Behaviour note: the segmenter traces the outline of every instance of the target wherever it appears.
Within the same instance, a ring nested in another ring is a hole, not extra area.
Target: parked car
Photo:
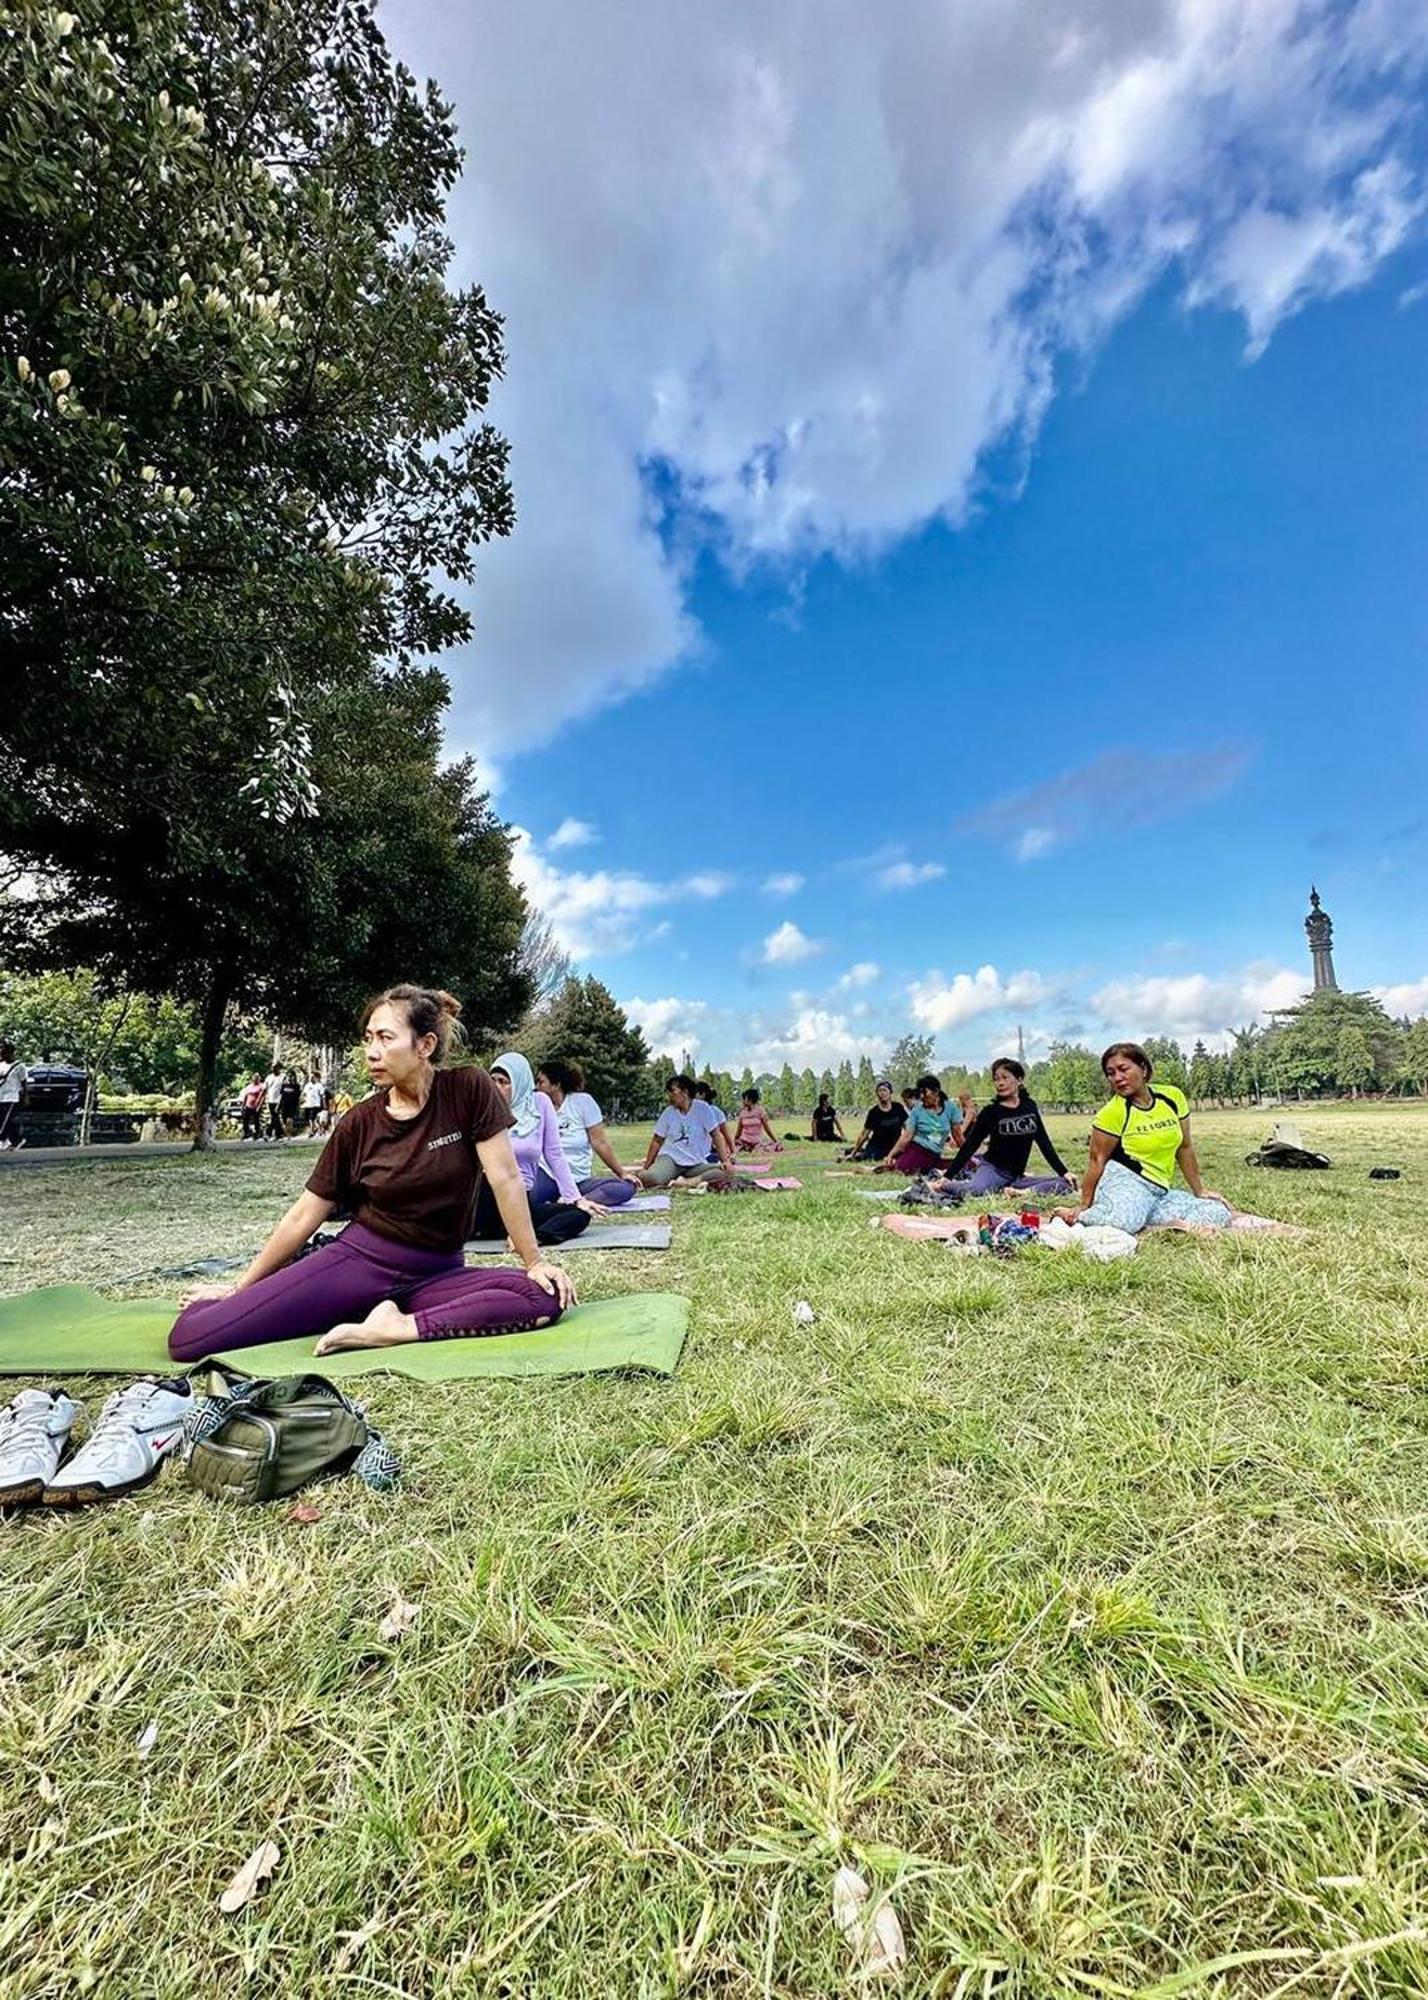
[[[82,1107],[89,1082],[87,1069],[61,1064],[37,1063],[29,1065],[25,1099],[27,1112],[60,1113],[77,1111]]]

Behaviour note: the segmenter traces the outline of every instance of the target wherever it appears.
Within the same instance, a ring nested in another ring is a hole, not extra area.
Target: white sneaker
[[[80,1407],[65,1394],[52,1395],[44,1390],[29,1389],[20,1392],[0,1414],[0,1507],[18,1507],[39,1501],[46,1485],[55,1472]]]
[[[161,1465],[182,1444],[185,1420],[195,1401],[186,1378],[139,1381],[109,1396],[91,1433],[78,1450],[46,1483],[42,1497],[45,1505],[75,1507],[120,1496],[139,1489],[156,1477]]]

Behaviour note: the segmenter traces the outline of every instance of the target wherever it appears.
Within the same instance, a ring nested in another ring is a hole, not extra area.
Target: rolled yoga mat
[[[411,1343],[383,1349],[352,1350],[315,1358],[310,1339],[274,1342],[215,1357],[250,1375],[273,1376],[315,1372],[335,1378],[383,1372],[429,1381],[590,1373],[629,1368],[673,1376],[687,1330],[688,1300],[674,1294],[642,1293],[573,1307],[553,1327],[529,1332]],[[197,1373],[206,1363],[176,1364],[167,1356],[167,1335],[178,1310],[176,1301],[156,1299],[110,1300],[79,1286],[58,1286],[0,1300],[0,1375],[36,1376],[52,1381],[82,1374]]]
[[[595,1250],[631,1249],[651,1251],[667,1250],[671,1243],[673,1227],[668,1223],[630,1224],[608,1223],[596,1220],[580,1235],[567,1241],[541,1247],[555,1253]],[[504,1257],[510,1254],[505,1237],[497,1239],[472,1239],[464,1245],[467,1255]]]

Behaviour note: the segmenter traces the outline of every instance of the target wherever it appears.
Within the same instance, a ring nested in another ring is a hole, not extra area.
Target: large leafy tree
[[[21,942],[200,1004],[207,1087],[230,1003],[252,996],[300,1028],[322,1033],[360,985],[400,969],[467,976],[482,1026],[514,1019],[526,990],[506,935],[525,915],[509,883],[504,839],[466,769],[438,771],[431,724],[447,690],[414,664],[469,629],[445,579],[469,580],[476,546],[512,525],[505,444],[481,418],[502,354],[499,322],[478,289],[449,289],[442,209],[460,161],[448,106],[389,57],[366,0],[81,0],[65,13],[21,0],[0,39],[0,352],[0,644],[11,680],[0,726],[8,778],[0,798],[0,844],[52,885]]]
[[[644,1105],[648,1094],[645,1075],[650,1053],[641,1031],[631,1024],[607,987],[598,978],[569,976],[551,999],[530,1019],[522,1035],[522,1046],[535,1067],[550,1057],[577,1062],[585,1073],[587,1089],[612,1117]]]
[[[920,1075],[930,1072],[934,1042],[933,1037],[906,1033],[895,1043],[884,1065],[883,1073],[889,1077],[896,1091],[914,1085]]]
[[[1403,1034],[1401,1060],[1403,1073],[1413,1084],[1420,1095],[1428,1096],[1428,1016],[1412,1022]]]
[[[247,804],[215,771],[200,830],[174,866],[160,848],[146,870],[136,850],[137,883],[123,872],[126,850],[102,846],[82,871],[83,900],[66,884],[31,904],[25,934],[11,941],[18,959],[94,965],[111,984],[174,992],[200,1010],[199,1106],[211,1104],[225,1024],[234,1006],[295,1027],[315,1039],[347,1040],[363,997],[400,976],[450,987],[463,1000],[468,1036],[482,1045],[521,1016],[531,993],[520,955],[526,907],[509,874],[509,841],[466,761],[444,768],[439,761],[444,684],[435,673],[412,673],[332,695],[317,712],[310,755],[324,798],[320,817],[251,823]]]
[[[1278,1012],[1260,1044],[1266,1075],[1272,1077],[1280,1090],[1313,1095],[1342,1089],[1357,1090],[1374,1081],[1386,1086],[1398,1075],[1404,1034],[1375,997],[1366,993],[1322,989],[1309,995],[1299,1006]],[[1357,1029],[1369,1051],[1369,1074],[1364,1077],[1362,1055],[1355,1037],[1345,1038],[1345,1029]],[[1344,1055],[1348,1074],[1340,1076],[1340,1053]]]

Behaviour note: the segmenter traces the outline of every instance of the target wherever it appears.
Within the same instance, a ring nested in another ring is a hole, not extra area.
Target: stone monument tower
[[[1337,990],[1332,953],[1332,920],[1322,908],[1317,888],[1311,887],[1311,911],[1304,922],[1312,957],[1314,990]]]

